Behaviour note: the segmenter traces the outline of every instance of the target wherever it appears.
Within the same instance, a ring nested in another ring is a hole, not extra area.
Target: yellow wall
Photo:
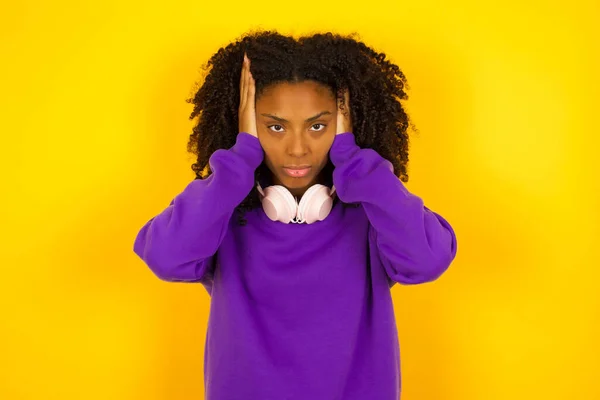
[[[600,5],[595,1],[503,1],[495,5],[478,1],[370,1],[367,5],[344,2],[232,2],[172,1],[164,9],[145,1],[110,1],[100,2],[33,1],[5,4],[0,18],[2,170],[0,321],[0,399],[202,399],[203,352],[209,297],[200,285],[168,284],[158,280],[132,251],[134,237],[143,224],[162,209],[193,177],[185,147],[191,124],[187,99],[201,65],[216,49],[251,28],[276,28],[282,32],[302,33],[312,30],[358,31],[365,42],[388,54],[407,74],[411,88],[408,108],[421,133],[412,140],[409,189],[454,224],[460,252],[447,274],[434,284],[393,288],[401,343],[404,390],[403,400],[600,399],[599,369],[600,299],[598,295],[600,218],[597,117],[600,61],[598,20]]]

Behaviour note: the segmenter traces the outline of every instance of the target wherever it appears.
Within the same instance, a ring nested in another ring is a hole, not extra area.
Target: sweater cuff
[[[337,167],[354,154],[361,149],[356,143],[355,137],[352,132],[344,132],[346,133],[337,134],[335,137],[329,154],[332,164]]]
[[[264,152],[258,138],[246,132],[239,132],[236,138],[236,143],[232,146],[231,151],[239,155],[245,159],[252,168],[256,169],[260,165],[264,157]]]

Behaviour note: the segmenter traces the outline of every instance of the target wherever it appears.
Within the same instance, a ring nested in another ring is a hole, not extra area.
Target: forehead
[[[295,113],[301,110],[305,110],[317,108],[325,110],[335,104],[335,98],[331,89],[324,85],[314,81],[305,81],[296,83],[286,82],[274,84],[265,87],[256,101],[256,107],[262,109],[267,109],[282,112]]]

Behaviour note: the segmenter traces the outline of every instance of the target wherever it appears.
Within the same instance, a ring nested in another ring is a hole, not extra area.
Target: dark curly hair
[[[267,85],[283,82],[298,82],[310,80],[324,84],[339,96],[347,87],[350,97],[350,110],[354,134],[359,147],[373,149],[393,164],[395,174],[404,182],[408,181],[407,171],[409,140],[407,131],[409,127],[417,131],[399,101],[409,99],[404,89],[408,87],[406,78],[398,66],[387,60],[385,53],[378,53],[354,37],[356,33],[345,36],[329,32],[303,36],[297,39],[271,30],[246,33],[225,47],[218,50],[202,68],[206,75],[202,84],[196,83],[195,94],[186,101],[195,105],[189,119],[199,118],[190,136],[187,147],[189,152],[197,155],[197,160],[191,167],[198,179],[205,179],[210,173],[209,158],[215,150],[231,148],[235,143],[238,132],[239,84],[243,58],[245,52],[251,61],[251,73],[255,80],[257,99]],[[249,194],[237,207],[239,224],[245,225],[244,213],[260,205],[257,189],[253,188]],[[255,173],[255,178],[261,182],[271,174],[263,161]],[[330,160],[323,169],[322,178],[331,185],[333,166]]]

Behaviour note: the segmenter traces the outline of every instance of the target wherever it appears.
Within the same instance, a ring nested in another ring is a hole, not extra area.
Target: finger
[[[245,104],[246,106],[248,104],[249,92],[251,84],[251,83],[250,60],[249,60],[246,55],[245,70],[245,78],[244,82],[245,86],[245,90],[244,94]]]
[[[244,91],[244,95],[243,97],[245,101],[247,99],[248,83],[248,70],[249,72],[248,61],[246,57],[243,68],[243,75]]]
[[[242,62],[242,67],[240,73],[240,92],[241,94],[244,86],[244,84],[243,86],[244,80],[244,74],[246,62],[244,57],[243,61]]]
[[[242,66],[240,73],[239,91],[240,95],[240,108],[242,107],[244,96],[243,97],[244,89],[244,75],[245,61],[243,61]]]
[[[255,84],[254,79],[250,70],[250,61],[251,60],[247,59],[246,70],[246,77],[247,75],[246,82],[246,99],[245,104],[250,107],[254,107],[254,102]]]
[[[255,101],[255,89],[256,91],[255,81],[250,71],[249,73],[248,92],[248,101],[251,107],[254,107]]]
[[[244,95],[245,99],[245,103],[247,104],[248,96],[249,92],[251,75],[250,70],[250,60],[245,56],[244,78],[245,90]]]
[[[244,99],[244,106],[247,102],[248,96],[249,73],[250,69],[248,65],[248,61],[247,57],[245,62],[244,60],[244,67],[242,70],[242,74],[244,78],[244,90],[242,94],[242,98]]]

